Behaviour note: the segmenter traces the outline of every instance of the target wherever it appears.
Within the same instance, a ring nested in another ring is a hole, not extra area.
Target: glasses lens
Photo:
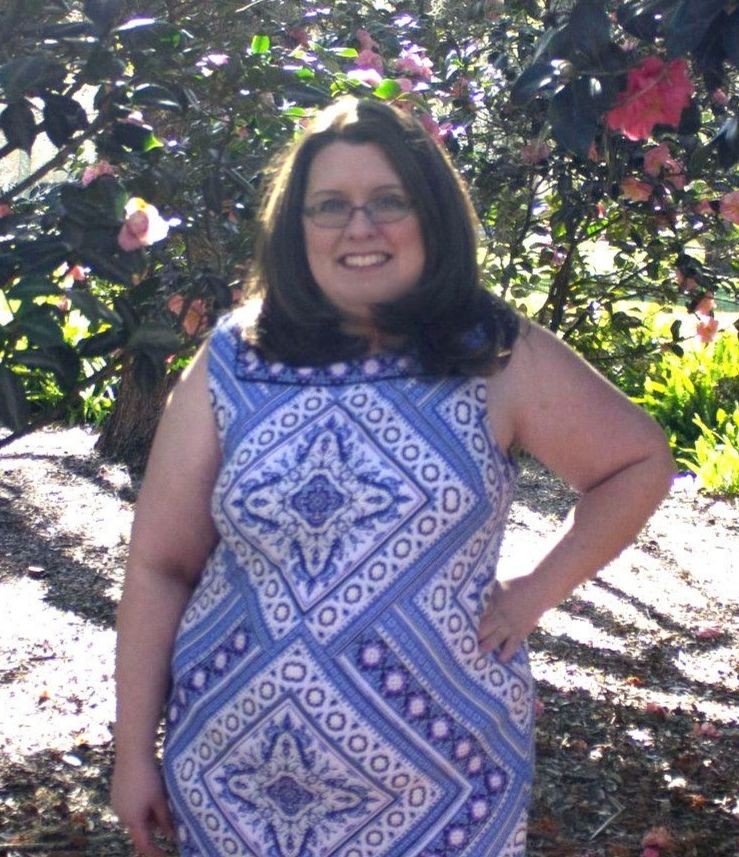
[[[369,201],[365,207],[366,211],[373,222],[378,223],[390,223],[401,219],[409,213],[411,207],[409,202],[401,196],[393,195],[383,195]]]

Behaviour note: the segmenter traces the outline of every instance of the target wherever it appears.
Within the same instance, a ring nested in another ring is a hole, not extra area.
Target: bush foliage
[[[418,113],[471,186],[483,230],[481,261],[488,286],[550,327],[627,388],[665,346],[680,355],[685,338],[716,336],[715,298],[737,299],[736,266],[731,251],[739,218],[739,102],[733,88],[739,59],[739,10],[722,2],[580,0],[573,5],[517,0],[435,4],[386,0],[272,3],[96,0],[9,0],[0,14],[0,162],[47,147],[48,162],[0,192],[0,419],[14,433],[85,402],[97,384],[107,388],[126,366],[144,386],[160,379],[173,355],[189,355],[216,317],[243,294],[266,162],[317,108],[346,91],[381,98]],[[665,337],[653,336],[629,302],[648,299],[682,308]]]

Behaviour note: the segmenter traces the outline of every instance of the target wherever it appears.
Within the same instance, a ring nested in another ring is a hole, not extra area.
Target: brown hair
[[[264,300],[257,327],[259,345],[269,357],[291,363],[319,365],[364,354],[368,341],[343,331],[340,311],[325,297],[312,276],[305,252],[302,212],[310,165],[318,152],[331,143],[374,144],[382,149],[412,200],[420,222],[425,252],[425,267],[418,285],[400,299],[375,306],[375,323],[380,332],[401,337],[415,350],[425,370],[435,374],[476,374],[490,372],[498,357],[509,351],[517,333],[517,315],[480,285],[476,257],[476,216],[466,190],[446,154],[411,114],[378,101],[347,97],[325,108],[277,164],[261,214],[254,269],[256,284],[264,290]]]

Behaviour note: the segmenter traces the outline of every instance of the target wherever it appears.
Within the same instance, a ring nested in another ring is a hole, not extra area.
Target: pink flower
[[[420,113],[419,120],[429,134],[437,143],[441,143],[448,135],[451,131],[453,126],[450,122],[445,122],[440,125],[429,113]]]
[[[160,216],[157,209],[140,198],[134,197],[128,201],[125,210],[127,217],[118,234],[118,244],[124,251],[132,251],[152,244],[165,238],[169,229],[169,223]]]
[[[673,848],[675,844],[673,837],[665,827],[656,827],[649,830],[644,836],[641,843],[644,848],[664,849],[668,850]]]
[[[374,69],[378,74],[383,75],[383,61],[381,56],[373,50],[365,49],[360,52],[356,60],[356,66],[361,69]]]
[[[727,106],[729,102],[729,97],[725,91],[719,88],[714,90],[711,94],[711,100],[717,105],[723,107]]]
[[[654,847],[648,846],[643,849],[641,857],[660,857],[660,853],[659,849]]]
[[[374,88],[380,85],[383,78],[375,69],[360,69],[358,68],[350,70],[347,74],[347,78],[351,80],[355,80],[366,85]]]
[[[739,224],[739,190],[725,194],[720,200],[720,214],[722,218],[736,224]]]
[[[689,103],[695,87],[688,75],[688,67],[685,59],[677,59],[667,63],[657,56],[649,56],[628,73],[626,90],[619,93],[616,104],[606,115],[606,124],[613,130],[620,131],[630,140],[646,139],[650,136],[655,125],[660,124],[676,127],[679,123],[682,112]]]
[[[716,337],[719,325],[718,319],[714,317],[701,317],[701,319],[696,326],[696,334],[702,343],[706,345],[710,344]]]
[[[685,184],[684,166],[681,162],[672,158],[670,151],[666,144],[661,144],[645,152],[644,161],[644,169],[647,175],[657,178],[661,175],[677,189],[682,189]]]
[[[692,730],[692,735],[695,737],[707,737],[715,740],[721,736],[721,732],[711,723],[700,723],[702,724],[694,723]]]
[[[194,336],[203,330],[207,325],[207,320],[205,304],[202,299],[196,298],[190,302],[182,322],[182,327],[190,336]],[[180,315],[185,304],[185,300],[181,294],[176,294],[169,298],[167,305],[168,309],[176,315]]]
[[[94,180],[102,176],[115,176],[115,170],[111,164],[105,160],[102,160],[97,163],[85,168],[81,181],[83,187],[87,187]]]
[[[524,164],[530,165],[534,165],[546,160],[549,156],[551,151],[549,146],[542,141],[534,141],[523,146],[520,152],[521,158]]]
[[[714,213],[714,209],[711,203],[708,199],[702,199],[693,206],[694,213],[701,215],[706,214],[710,214]]]
[[[642,202],[648,201],[652,195],[653,189],[652,185],[644,182],[639,181],[633,177],[629,176],[624,179],[621,185],[621,190],[622,194],[633,201]]]
[[[310,47],[310,40],[307,31],[302,26],[294,25],[287,32],[287,36],[295,42],[305,48]]]
[[[655,715],[661,718],[665,718],[667,716],[668,712],[667,708],[656,703],[652,702],[647,702],[644,709],[646,713]]]
[[[0,219],[4,218],[12,213],[12,207],[7,203],[2,202],[0,205]]]
[[[427,80],[431,79],[433,72],[433,67],[431,62],[425,55],[423,49],[417,46],[412,46],[411,48],[402,50],[399,57],[396,61],[396,67],[398,71],[406,74],[412,77],[417,77]]]
[[[362,50],[373,50],[379,47],[376,41],[371,36],[367,30],[363,28],[358,28],[355,34]]]
[[[712,292],[706,292],[695,307],[693,312],[699,315],[710,316],[717,306]]]
[[[696,639],[703,640],[713,640],[719,638],[723,633],[720,627],[714,626],[707,626],[697,630],[694,635]]]
[[[414,84],[410,78],[404,77],[398,77],[394,80],[400,87],[402,92],[406,93],[410,92],[413,88]]]

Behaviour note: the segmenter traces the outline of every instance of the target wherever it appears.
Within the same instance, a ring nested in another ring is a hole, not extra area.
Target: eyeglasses
[[[393,223],[402,219],[408,215],[413,207],[413,203],[401,196],[390,194],[376,197],[361,206],[352,206],[348,200],[335,197],[323,200],[312,206],[304,208],[303,213],[317,226],[324,228],[345,228],[351,221],[356,211],[362,211],[374,225]]]

